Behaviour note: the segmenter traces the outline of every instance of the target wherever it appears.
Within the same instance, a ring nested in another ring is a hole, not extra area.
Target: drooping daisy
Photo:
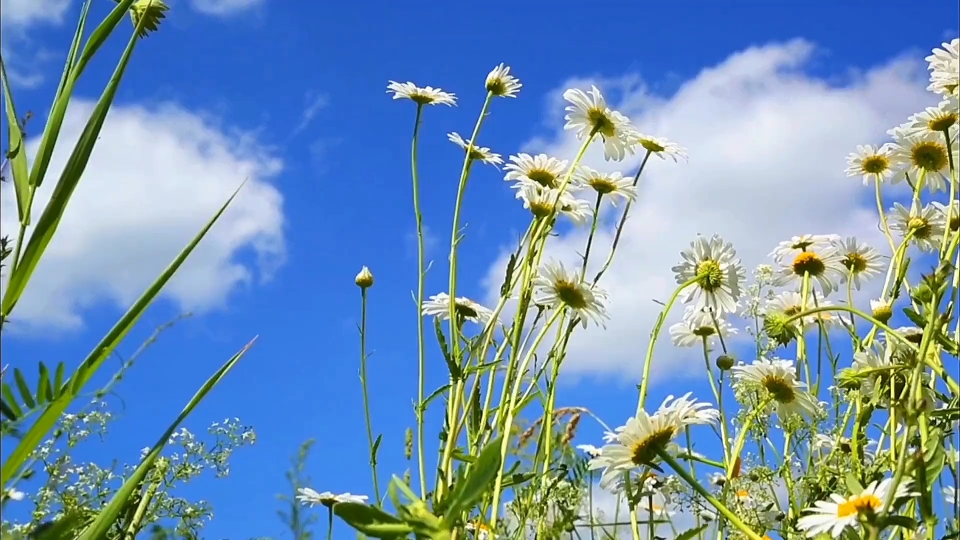
[[[579,317],[585,328],[590,321],[603,326],[604,320],[608,318],[604,304],[606,293],[599,288],[593,287],[584,281],[579,271],[568,271],[563,263],[552,261],[542,266],[533,283],[537,292],[536,302],[557,309],[567,306],[571,311],[571,317]]]
[[[537,183],[529,181],[520,181],[513,185],[517,190],[516,198],[522,200],[525,208],[529,209],[536,218],[546,218],[552,215],[552,212],[557,212],[569,218],[577,225],[583,225],[589,222],[593,215],[593,207],[589,202],[577,198],[568,191],[561,192],[557,189],[540,187]]]
[[[601,195],[606,196],[615,207],[619,199],[632,202],[636,199],[637,191],[633,184],[633,179],[629,177],[623,177],[620,172],[602,173],[586,166],[580,166],[574,176],[575,185],[577,189],[591,189]]]
[[[536,183],[545,188],[558,188],[562,177],[566,171],[568,163],[566,160],[561,160],[542,154],[534,156],[524,153],[508,157],[510,162],[503,167],[507,172],[504,179],[508,181],[521,181],[525,180]]]
[[[682,284],[699,277],[698,281],[683,292],[680,298],[682,302],[691,304],[695,309],[713,309],[715,313],[735,313],[741,292],[741,284],[745,279],[745,270],[732,244],[723,240],[718,234],[708,239],[698,235],[687,250],[680,253],[684,260],[681,264],[673,267],[672,271],[676,273],[677,282]]]
[[[913,115],[909,118],[907,123],[900,126],[903,131],[907,136],[911,136],[931,134],[943,138],[944,131],[951,134],[951,140],[955,141],[957,129],[960,122],[960,103],[957,96],[949,96],[934,107],[927,107],[921,112]]]
[[[448,140],[459,146],[466,151],[469,148],[471,159],[480,161],[496,167],[504,163],[500,155],[492,152],[489,148],[475,145],[471,147],[469,142],[464,140],[457,132],[448,133]]]
[[[816,306],[825,307],[833,305],[830,301],[816,297],[816,291],[811,291],[811,297],[807,300],[805,310],[801,294],[795,291],[784,291],[766,300],[763,312],[763,328],[767,336],[781,345],[786,346],[801,335],[801,331],[817,327],[818,323],[828,327],[836,322],[834,315],[828,311],[822,311],[812,315],[802,317],[798,319],[789,320],[794,316]]]
[[[364,496],[354,495],[350,493],[336,494],[329,492],[319,493],[310,488],[299,488],[296,498],[302,503],[312,506],[316,504],[320,504],[324,506],[331,507],[335,504],[340,503],[366,503],[368,497]]]
[[[859,515],[869,515],[879,512],[882,508],[885,500],[893,488],[893,478],[887,478],[880,482],[871,482],[861,493],[844,497],[835,493],[830,495],[828,501],[816,501],[813,506],[806,509],[806,515],[800,517],[797,524],[798,528],[806,533],[807,538],[813,538],[821,534],[827,534],[838,539],[847,527],[859,529]],[[911,480],[904,480],[896,487],[895,500],[911,496],[909,489]]]
[[[456,98],[455,94],[443,91],[439,88],[427,87],[418,87],[412,82],[401,83],[390,80],[387,89],[387,93],[393,93],[393,99],[409,99],[421,105],[436,105],[440,104],[450,106],[456,106]]]
[[[841,262],[841,256],[837,250],[832,244],[832,240],[839,238],[835,235],[820,237],[814,237],[815,241],[805,246],[791,259],[782,258],[778,261],[781,265],[777,277],[776,283],[781,286],[793,283],[801,283],[805,275],[818,282],[825,296],[838,288],[837,280],[843,279],[845,270]],[[830,241],[830,243],[820,242],[820,240]],[[782,253],[783,243],[780,248]]]
[[[586,93],[578,89],[569,89],[564,92],[563,97],[570,104],[565,110],[567,111],[565,129],[576,130],[577,137],[581,140],[592,134],[599,135],[604,145],[604,156],[606,160],[622,160],[628,152],[633,154],[633,143],[632,138],[635,131],[628,118],[620,113],[609,108],[603,96],[596,86],[592,86],[590,92]]]
[[[944,222],[950,231],[957,231],[960,226],[960,201],[955,200],[952,204],[948,206],[936,201],[931,203],[933,206],[940,210],[944,217]]]
[[[708,346],[716,335],[725,336],[737,333],[736,329],[720,316],[715,316],[706,310],[698,310],[688,305],[684,310],[683,320],[671,326],[669,330],[674,345],[681,347],[690,347],[701,346],[704,338],[708,339]]]
[[[456,300],[455,311],[460,319],[474,322],[480,324],[486,324],[493,317],[493,311],[465,297],[458,297]],[[450,316],[450,296],[446,293],[440,293],[436,295],[430,296],[428,300],[424,302],[422,309],[423,316],[430,316],[439,318],[441,320],[449,320]]]
[[[602,448],[601,455],[590,462],[590,470],[604,468],[601,480],[601,486],[606,487],[615,484],[620,477],[636,468],[654,463],[659,460],[658,451],[675,452],[676,446],[672,440],[688,426],[712,424],[719,418],[719,413],[708,404],[689,399],[690,393],[678,399],[668,396],[655,414],[651,415],[642,410],[634,417],[628,419],[625,425],[617,429],[616,439]]]
[[[909,175],[914,185],[922,172],[924,176],[924,184],[931,192],[946,191],[948,183],[946,175],[949,174],[949,162],[948,149],[942,135],[928,132],[908,136],[902,126],[889,131],[895,140],[891,145],[891,158],[897,166],[897,171],[893,178],[893,182],[898,183]],[[956,163],[957,157],[957,151],[954,147],[952,152]]]
[[[921,207],[913,203],[910,210],[899,203],[895,203],[891,213],[890,227],[900,233],[905,238],[908,232],[912,233],[911,240],[918,248],[924,251],[933,252],[937,251],[946,225],[944,213],[932,204]]]
[[[948,43],[942,43],[942,48],[933,49],[933,54],[927,57],[928,67],[931,72],[928,90],[945,95],[957,95],[960,90],[960,52],[960,39],[955,39]]]
[[[685,149],[674,143],[663,138],[637,133],[635,136],[637,143],[649,152],[665,160],[668,156],[676,162],[681,158],[686,160],[688,156]]]
[[[871,314],[873,317],[881,322],[886,323],[893,316],[892,306],[891,302],[881,299],[876,300],[870,300]]]
[[[495,96],[504,97],[516,97],[522,85],[517,78],[510,75],[510,68],[501,63],[488,74],[485,85],[487,91]]]
[[[796,372],[792,361],[776,359],[771,360],[760,359],[749,365],[734,366],[731,370],[735,378],[739,381],[757,385],[766,391],[769,397],[775,402],[778,415],[784,417],[794,414],[800,414],[807,417],[814,416],[819,408],[819,404],[813,395],[808,392],[806,384],[797,379]]]
[[[869,145],[858,145],[855,153],[848,154],[847,162],[848,166],[845,172],[847,176],[862,176],[864,186],[868,185],[870,180],[881,182],[888,180],[894,173],[893,163],[890,157],[890,147],[888,143],[882,146],[876,147]]]
[[[844,241],[834,240],[833,246],[837,251],[841,258],[840,262],[846,270],[842,277],[841,283],[845,283],[848,279],[852,281],[856,289],[860,291],[861,279],[867,280],[881,274],[884,269],[880,253],[872,247],[858,242],[857,237],[849,237]]]

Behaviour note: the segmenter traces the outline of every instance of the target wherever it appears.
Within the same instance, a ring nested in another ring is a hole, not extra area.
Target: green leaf
[[[62,390],[65,372],[65,367],[66,367],[64,362],[60,362],[57,368],[53,385],[54,397],[58,397],[62,394]]]
[[[84,172],[137,40],[135,33],[131,38],[106,88],[100,98],[66,164],[58,182],[31,235],[20,260],[12,271],[0,307],[0,318],[6,319],[18,301],[44,252],[55,234],[68,203]],[[53,151],[56,136],[48,141],[50,130],[55,129],[59,133],[59,125],[54,126],[55,120],[52,116],[48,121],[30,179],[32,185],[39,187]],[[54,112],[61,115],[58,122],[62,123],[66,108],[69,95],[58,96]],[[70,89],[78,74],[72,72],[69,83]],[[124,4],[130,4],[132,0],[124,0]]]
[[[360,503],[345,502],[335,504],[332,511],[345,522],[359,532],[375,538],[388,539],[406,535],[412,532],[413,528],[403,522],[398,518],[376,507]]]
[[[36,398],[40,404],[45,404],[50,401],[52,393],[49,377],[49,370],[43,362],[39,362],[39,376],[37,385]]]
[[[142,483],[170,438],[180,425],[195,408],[226,375],[255,343],[257,338],[255,338],[221,366],[219,370],[210,377],[187,404],[180,414],[153,446],[151,450],[133,473],[116,492],[109,502],[97,515],[94,520],[76,540],[100,540],[104,538],[117,519],[127,506],[129,500],[138,494]]]
[[[896,526],[912,531],[916,530],[918,526],[917,522],[913,519],[907,516],[899,515],[890,515],[884,521],[887,526]]]
[[[33,409],[36,405],[29,387],[22,373],[19,368],[15,368],[13,373],[15,381],[24,403],[28,409]]]
[[[675,540],[691,540],[694,538],[699,536],[701,532],[702,532],[708,528],[708,524],[704,524],[699,527],[694,528],[686,531],[677,536],[676,536]]]
[[[9,149],[6,157],[9,159],[20,222],[22,226],[30,225],[30,207],[29,173],[26,158],[26,151],[25,142],[14,103],[3,61],[0,57],[0,79],[2,79],[2,88],[8,127],[8,143]],[[13,261],[11,265],[16,266],[17,261]]]
[[[502,436],[491,442],[482,450],[465,478],[456,484],[445,515],[445,524],[449,527],[462,513],[471,509],[482,497],[501,469],[502,461],[501,448],[503,441]]]
[[[424,401],[422,405],[422,409],[426,409],[427,405],[439,396],[445,391],[449,389],[452,386],[449,384],[445,384],[430,394]]]
[[[2,394],[3,402],[10,410],[9,412],[13,413],[16,418],[10,418],[11,422],[23,416],[23,412],[19,406],[19,404],[10,386],[6,383],[2,383],[0,386],[0,394]]]
[[[454,360],[451,355],[446,341],[446,337],[442,329],[442,325],[439,317],[434,318],[436,336],[449,372],[450,377],[452,381],[458,381],[462,379],[463,375],[461,368]]]
[[[6,417],[9,421],[14,422],[20,417],[19,410],[15,411],[10,405],[8,405],[5,399],[0,399],[0,414]]]
[[[60,416],[134,325],[162,288],[171,278],[227,208],[239,191],[239,187],[184,250],[177,257],[151,287],[147,289],[97,345],[66,383],[57,399],[51,402],[21,440],[0,469],[0,484],[6,486],[11,478],[17,474],[29,456],[53,427]]]
[[[857,477],[854,472],[850,471],[845,476],[845,481],[847,488],[852,495],[857,495],[861,493],[864,489],[863,485],[862,485]]]
[[[78,529],[83,523],[83,515],[79,512],[73,512],[62,517],[54,522],[45,524],[47,526],[40,530],[39,528],[30,535],[30,540],[60,540],[74,537]]]

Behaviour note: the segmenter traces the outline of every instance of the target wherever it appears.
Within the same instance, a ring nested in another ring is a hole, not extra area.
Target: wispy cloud
[[[326,94],[311,91],[307,93],[305,100],[306,104],[301,116],[300,122],[292,132],[289,137],[291,139],[306,129],[312,122],[318,113],[329,104],[329,100]]]
[[[264,3],[264,0],[192,0],[191,5],[194,10],[207,15],[220,16],[229,16],[258,7]]]

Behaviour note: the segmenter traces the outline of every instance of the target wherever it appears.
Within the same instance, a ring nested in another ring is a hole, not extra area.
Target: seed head
[[[355,281],[356,285],[362,289],[370,288],[374,283],[374,276],[365,265],[357,276],[356,275]]]

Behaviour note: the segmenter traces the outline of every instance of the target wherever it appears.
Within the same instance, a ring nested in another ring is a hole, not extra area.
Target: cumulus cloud
[[[103,303],[125,308],[146,289],[245,179],[247,184],[161,295],[185,310],[200,311],[221,307],[231,291],[258,278],[267,280],[285,259],[283,200],[280,192],[268,181],[282,170],[282,161],[249,133],[224,128],[216,121],[170,103],[155,107],[115,106],[109,115],[85,173],[70,202],[58,230],[12,316],[10,330],[40,327],[76,328],[81,325],[84,310]],[[93,102],[74,100],[70,107],[44,184],[37,192],[34,215],[47,203],[67,158],[93,108]],[[0,228],[3,234],[15,237],[18,228],[16,202],[9,181],[2,185]]]
[[[859,178],[844,177],[845,157],[856,145],[886,141],[885,131],[935,99],[925,92],[925,69],[920,60],[898,58],[863,72],[851,71],[841,83],[816,78],[803,70],[815,49],[810,43],[799,40],[747,49],[700,73],[668,97],[656,95],[634,74],[609,80],[574,79],[563,86],[586,87],[593,82],[612,96],[612,105],[632,118],[641,131],[674,140],[689,150],[689,163],[675,163],[652,158],[640,180],[638,203],[633,207],[612,267],[600,283],[610,294],[609,309],[611,320],[606,329],[593,328],[574,334],[564,366],[569,373],[637,376],[641,371],[648,335],[662,306],[676,286],[671,268],[696,234],[719,234],[733,243],[748,269],[759,263],[770,262],[767,255],[778,242],[803,233],[855,235],[885,252],[889,251],[878,228],[872,189],[864,188]],[[652,373],[657,377],[699,373],[704,361],[699,353],[670,347],[665,325]],[[559,113],[549,120],[552,135],[531,140],[525,150],[572,159],[580,143],[563,130]],[[575,262],[585,243],[586,231],[574,230],[552,241],[552,257]],[[621,163],[604,162],[599,144],[588,152],[584,165],[631,174],[640,163],[639,156]],[[591,260],[603,261],[608,254],[617,213],[607,212],[608,220],[599,230]],[[508,254],[504,254],[491,268],[487,281],[490,296],[496,297]],[[562,111],[561,88],[549,96],[550,111]],[[680,317],[678,308],[666,325]]]
[[[1,20],[4,27],[17,25],[24,26],[39,23],[46,23],[59,24],[63,19],[65,13],[70,4],[70,0],[0,0],[0,11],[3,15]]]

